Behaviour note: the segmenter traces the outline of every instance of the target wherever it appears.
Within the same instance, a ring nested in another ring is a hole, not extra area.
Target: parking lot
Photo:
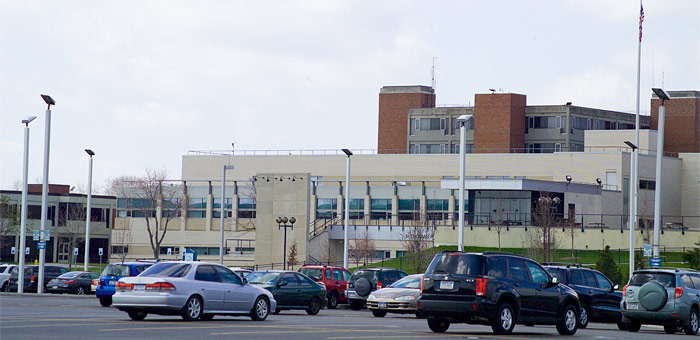
[[[559,335],[554,327],[545,326],[527,327],[518,325],[511,336],[495,336],[488,326],[454,325],[444,334],[433,333],[428,329],[426,321],[410,316],[389,315],[384,318],[375,318],[367,310],[355,311],[345,308],[334,310],[323,310],[316,316],[309,316],[303,311],[283,312],[279,315],[270,315],[266,321],[254,322],[246,317],[228,317],[218,316],[211,321],[187,322],[176,316],[162,316],[150,315],[143,321],[131,321],[125,313],[113,308],[102,308],[95,297],[47,296],[4,294],[0,296],[0,338],[5,339],[125,339],[192,339],[233,337],[239,339],[418,339],[452,338],[473,339],[547,339],[572,338]],[[578,331],[574,338],[597,339],[632,339],[687,338],[682,334],[666,335],[661,327],[643,326],[639,333],[619,332],[614,324],[590,324],[588,329]]]

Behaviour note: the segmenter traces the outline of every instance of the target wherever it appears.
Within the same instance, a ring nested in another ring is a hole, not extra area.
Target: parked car
[[[91,293],[91,289],[90,286],[93,279],[100,277],[96,274],[91,272],[77,271],[73,271],[61,275],[49,281],[47,285],[47,293],[70,293],[79,295],[83,295]]]
[[[687,335],[697,335],[700,321],[700,273],[694,270],[669,268],[659,268],[655,269],[646,269],[634,271],[633,275],[623,290],[623,299],[621,303],[622,320],[626,325],[628,332],[638,332],[642,324],[663,325],[666,333],[673,334],[681,327]]]
[[[247,276],[249,273],[253,272],[253,269],[248,268],[244,267],[229,267],[230,270],[237,274],[242,278]]]
[[[246,278],[251,284],[256,285],[271,292],[277,302],[277,307],[272,309],[276,315],[282,310],[301,309],[306,311],[310,315],[315,315],[319,313],[319,310],[325,307],[327,303],[326,296],[326,290],[324,286],[315,282],[307,276],[300,273],[289,271],[256,271],[249,274]]]
[[[216,315],[249,316],[256,321],[261,321],[266,319],[271,309],[276,308],[276,301],[270,292],[250,284],[227,268],[217,264],[202,262],[167,261],[155,264],[136,277],[123,277],[116,283],[116,292],[113,296],[113,305],[120,310],[126,312],[132,320],[143,320],[149,313],[164,315],[180,315],[185,320],[210,320]]]
[[[115,293],[115,287],[119,279],[126,277],[136,276],[143,272],[154,263],[151,262],[138,261],[134,262],[113,263],[108,265],[101,274],[99,279],[99,283],[96,288],[96,296],[103,307],[109,307],[112,303],[112,297]]]
[[[327,293],[328,307],[330,309],[336,308],[339,303],[348,303],[345,294],[347,283],[352,274],[345,268],[332,266],[317,266],[307,265],[300,268],[298,271],[317,282],[325,285]]]
[[[8,291],[9,289],[9,279],[11,271],[18,266],[11,264],[3,264],[1,265],[0,266],[0,291]]]
[[[362,268],[355,271],[348,281],[346,289],[346,296],[349,302],[351,309],[358,310],[364,306],[370,293],[387,286],[400,279],[408,275],[404,272],[393,268]]]
[[[417,312],[417,302],[420,295],[420,286],[423,274],[409,275],[389,285],[370,294],[367,300],[367,307],[375,317],[384,317],[387,313],[412,314],[416,314],[420,316]]]
[[[511,334],[515,324],[536,325],[534,324],[555,325],[561,335],[573,335],[577,332],[580,304],[577,294],[572,288],[559,283],[558,279],[552,276],[538,263],[522,256],[497,252],[469,253],[454,251],[445,251],[436,255],[424,274],[418,311],[426,317],[430,329],[434,332],[445,332],[452,323],[462,323],[490,325],[495,334]]]
[[[24,292],[37,292],[38,285],[39,265],[27,265],[24,270]],[[55,265],[44,265],[44,271],[43,284],[45,289],[47,283],[51,280],[69,271],[66,268]],[[9,280],[9,291],[18,292],[18,277],[19,267],[17,266],[11,272]]]
[[[545,268],[552,276],[557,278],[561,284],[567,285],[575,290],[578,295],[581,306],[579,312],[579,328],[585,329],[590,321],[604,323],[617,323],[619,330],[625,330],[625,325],[621,322],[620,303],[622,299],[622,291],[617,291],[618,285],[614,285],[608,278],[599,271],[587,268],[584,268],[579,265],[566,264],[554,265],[546,264]]]

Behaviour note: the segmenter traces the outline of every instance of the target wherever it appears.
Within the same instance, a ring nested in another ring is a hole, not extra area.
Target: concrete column
[[[213,194],[209,193],[206,198],[206,207],[205,226],[206,224],[205,230],[207,231],[211,231],[212,220],[213,210]]]
[[[13,260],[14,262],[18,262],[19,261],[19,257],[20,245],[19,241],[21,237],[21,235],[17,234],[19,235],[15,235],[15,239],[14,244],[15,249],[16,249]]]
[[[452,225],[454,221],[454,214],[456,210],[454,193],[453,190],[448,198],[448,225]]]
[[[232,198],[232,202],[231,213],[232,216],[231,221],[231,231],[236,231],[237,221],[238,217],[238,204],[239,196],[236,191]]]
[[[395,193],[392,197],[392,211],[391,224],[394,225],[398,225],[399,220],[398,213],[398,197]]]
[[[337,214],[338,218],[342,218],[343,216],[343,210],[345,205],[344,196],[340,195],[338,195],[337,198]]]
[[[364,216],[365,216],[364,220],[365,224],[369,224],[370,219],[371,205],[371,197],[368,193],[364,198]]]
[[[189,205],[189,196],[186,194],[184,194],[181,199],[182,199],[181,213],[180,222],[180,231],[185,231],[186,227],[187,215],[187,209]]]
[[[314,192],[314,194],[310,195],[309,208],[309,220],[311,221],[316,221],[317,200],[317,197]],[[309,228],[313,228],[317,227],[315,222],[313,224],[309,223]],[[307,230],[308,233],[312,230]]]
[[[422,222],[426,222],[427,220],[427,197],[424,195],[420,196],[419,205],[420,221]]]

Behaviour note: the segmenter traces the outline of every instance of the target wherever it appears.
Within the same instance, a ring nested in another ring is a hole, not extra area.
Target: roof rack
[[[697,273],[700,272],[700,271],[694,269],[688,268],[668,267],[648,267],[650,268],[646,268],[636,269],[639,270],[673,270],[676,272],[686,271],[691,272]]]
[[[568,268],[572,267],[579,268],[589,268],[590,265],[588,265],[577,263],[557,262],[547,262],[543,263],[540,263],[544,266],[565,266]]]
[[[526,256],[518,254],[505,252],[495,251],[485,251],[481,254],[488,255],[507,255],[516,256],[524,258],[528,258]]]

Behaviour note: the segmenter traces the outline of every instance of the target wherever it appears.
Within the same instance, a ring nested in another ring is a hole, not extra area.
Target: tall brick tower
[[[526,95],[507,93],[493,93],[491,94],[475,94],[474,117],[474,151],[477,153],[505,153],[514,152],[510,149],[524,149]]]
[[[385,86],[381,88],[379,96],[378,133],[378,152],[383,154],[398,153],[407,153],[408,146],[407,142],[408,128],[408,110],[416,108],[431,108],[435,107],[435,93],[432,87],[418,85],[414,86]]]
[[[666,110],[665,117],[664,151],[678,153],[683,152],[692,153],[696,153],[700,152],[700,91],[667,91],[671,99],[664,102]],[[651,104],[651,113],[650,128],[658,130],[658,115],[659,107],[661,102],[656,95],[652,95]]]

